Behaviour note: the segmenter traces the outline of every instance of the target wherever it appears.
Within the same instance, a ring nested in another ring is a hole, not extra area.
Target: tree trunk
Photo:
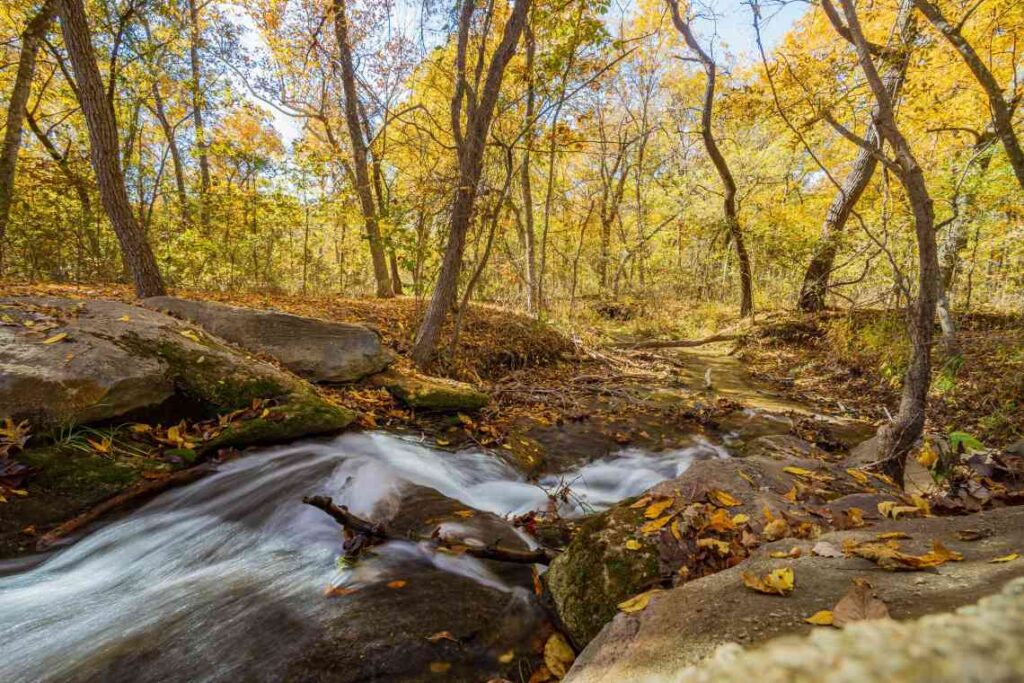
[[[703,50],[693,33],[688,23],[683,19],[679,9],[678,0],[666,0],[671,12],[673,24],[683,37],[689,48],[696,53],[706,73],[706,84],[702,108],[701,133],[705,148],[724,186],[723,213],[727,230],[736,252],[740,274],[740,287],[741,293],[740,316],[747,317],[753,313],[751,264],[738,218],[736,206],[736,186],[728,165],[717,144],[712,128],[717,66],[708,53]]]
[[[827,210],[820,237],[814,249],[811,260],[805,273],[798,301],[798,308],[805,312],[816,312],[824,309],[835,258],[841,243],[846,224],[854,208],[870,182],[877,165],[877,157],[873,151],[861,147],[849,172]],[[898,53],[883,75],[882,80],[891,99],[897,100],[909,62],[909,49]],[[901,36],[905,36],[913,22],[910,3],[906,1],[901,3],[897,20]],[[872,110],[864,141],[874,147],[878,146],[879,138],[875,123],[877,112],[877,105]]]
[[[132,212],[121,167],[114,111],[106,97],[90,37],[90,32],[82,0],[59,0],[59,11],[64,41],[67,47],[77,83],[81,107],[85,116],[90,140],[91,158],[100,192],[101,201],[120,243],[124,263],[133,279],[136,293],[140,298],[165,294],[164,284],[154,256],[142,230]]]
[[[462,102],[467,97],[465,78],[465,54],[470,22],[473,14],[473,0],[464,0],[460,11],[459,44],[456,73],[456,89],[452,99],[452,118],[459,161],[459,180],[452,206],[449,236],[436,287],[418,332],[411,356],[420,367],[426,366],[433,357],[444,321],[453,304],[468,230],[471,222],[483,161],[485,144],[505,70],[514,53],[524,26],[531,0],[517,0],[505,25],[501,41],[491,57],[484,86],[477,101],[468,108],[466,119],[466,135],[462,136],[461,123]]]
[[[525,117],[528,126],[524,136],[524,148],[520,182],[522,194],[524,222],[524,269],[526,284],[526,309],[531,315],[537,312],[537,303],[536,244],[530,167],[531,161],[531,152],[534,136],[535,102],[536,98],[534,65],[535,53],[535,39],[529,20],[524,30],[524,39],[526,59],[527,87]]]
[[[911,349],[898,412],[895,419],[879,428],[879,467],[902,486],[906,455],[919,437],[924,427],[931,366],[931,346],[936,307],[939,273],[933,207],[922,170],[896,123],[893,102],[872,60],[869,46],[862,31],[852,0],[840,0],[857,51],[859,63],[874,96],[877,106],[877,124],[880,136],[891,146],[895,156],[895,169],[911,205],[918,248],[918,293],[908,321]]]
[[[14,195],[14,181],[24,118],[34,75],[38,51],[56,11],[56,0],[47,0],[36,15],[32,17],[22,35],[22,42],[15,79],[7,110],[3,146],[0,150],[0,245],[4,240]],[[2,260],[0,260],[0,272],[2,272]]]
[[[172,161],[176,189],[182,217],[187,224],[190,220],[190,216],[183,164],[174,129],[167,117],[163,100],[158,84],[154,83],[152,87],[154,102],[154,112],[163,131],[168,144]]]
[[[1013,128],[1012,117],[1012,110],[1005,98],[1002,90],[989,68],[962,34],[959,26],[955,26],[948,21],[937,6],[928,0],[913,0],[914,4],[957,51],[985,92],[990,105],[993,127],[1003,146],[1021,188],[1024,189],[1024,152]]]
[[[208,145],[203,116],[205,104],[202,88],[199,48],[201,40],[201,31],[198,0],[189,0],[190,32],[189,54],[191,75],[190,85],[192,100],[196,150],[200,171],[200,222],[205,232],[209,226],[209,201],[210,177],[208,155]]]
[[[381,238],[373,196],[368,160],[368,150],[360,120],[355,71],[349,36],[345,0],[334,0],[335,30],[338,45],[343,84],[345,117],[351,141],[354,171],[356,178],[356,187],[370,249],[376,283],[376,295],[381,298],[387,298],[394,295],[388,271],[388,266]]]

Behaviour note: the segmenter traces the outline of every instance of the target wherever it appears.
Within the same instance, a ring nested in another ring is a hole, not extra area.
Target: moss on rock
[[[546,580],[562,622],[578,646],[588,643],[615,614],[619,603],[649,587],[659,579],[658,553],[653,538],[643,538],[636,530],[644,522],[642,509],[634,510],[627,504],[621,504],[585,522],[569,546],[551,565],[546,575]],[[625,546],[631,538],[640,542],[640,549],[630,550]]]
[[[466,383],[413,373],[405,373],[392,369],[374,376],[371,382],[383,387],[400,401],[409,407],[443,412],[474,411],[484,407],[489,401],[489,396]]]

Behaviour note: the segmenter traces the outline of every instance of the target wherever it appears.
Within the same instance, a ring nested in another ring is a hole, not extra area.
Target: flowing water
[[[571,515],[602,508],[682,472],[696,458],[725,456],[723,451],[702,441],[682,450],[653,454],[627,450],[532,484],[497,456],[482,452],[443,452],[407,439],[379,433],[364,433],[264,450],[225,465],[217,473],[188,487],[167,492],[132,514],[103,527],[31,569],[0,578],[0,680],[4,683],[103,680],[146,681],[274,680],[300,648],[312,639],[325,618],[324,586],[360,586],[382,580],[400,566],[408,576],[425,567],[455,573],[501,591],[519,591],[474,558],[438,554],[410,542],[391,542],[354,569],[337,569],[334,561],[339,551],[339,527],[327,515],[300,502],[303,495],[324,493],[363,517],[387,520],[413,485],[430,488],[470,508],[503,516],[546,507],[546,491],[568,483],[575,495],[562,512]]]

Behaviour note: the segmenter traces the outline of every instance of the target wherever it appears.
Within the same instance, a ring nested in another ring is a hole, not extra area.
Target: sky
[[[758,58],[750,7],[747,0],[705,0],[715,15],[713,20],[701,18],[694,22],[694,29],[701,41],[714,43],[716,53],[720,54],[723,47],[733,59],[742,63]],[[761,30],[766,50],[770,50],[808,8],[808,4],[801,2],[790,2],[782,5],[781,9],[776,7],[768,8],[764,2]],[[262,103],[258,103],[272,117],[274,126],[288,147],[300,136],[302,122]],[[241,11],[235,14],[236,22],[245,29],[243,33],[243,45],[249,50],[263,50],[265,46],[251,19]],[[634,0],[622,0],[615,4],[615,13],[631,10]]]

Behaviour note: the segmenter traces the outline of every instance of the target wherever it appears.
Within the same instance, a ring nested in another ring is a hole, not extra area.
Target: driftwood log
[[[347,530],[346,551],[350,550],[349,540],[360,536],[379,541],[402,540],[427,543],[437,548],[465,554],[475,558],[522,564],[548,564],[557,556],[558,552],[548,549],[522,550],[504,547],[496,543],[486,546],[469,544],[463,541],[441,537],[437,535],[431,536],[414,535],[405,537],[389,533],[385,525],[372,523],[353,514],[344,506],[335,505],[329,496],[305,496],[302,501],[325,512]],[[353,549],[357,551],[362,548],[357,542]]]

